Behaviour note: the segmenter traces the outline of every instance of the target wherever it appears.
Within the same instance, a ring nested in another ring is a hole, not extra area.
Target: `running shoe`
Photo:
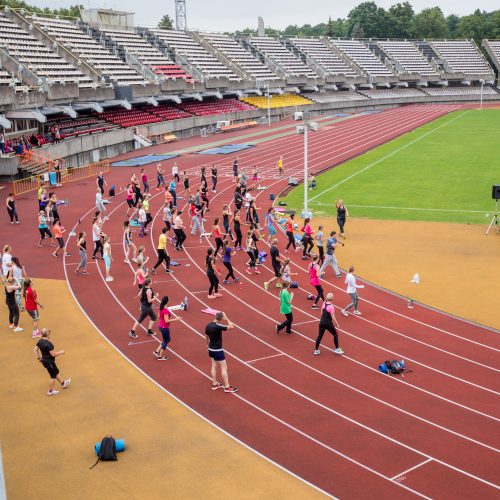
[[[158,357],[158,361],[165,361],[169,359],[168,357]]]
[[[341,312],[343,315],[347,317],[348,315],[347,310],[346,312],[343,308],[341,311]]]
[[[214,299],[217,297],[214,295],[209,295],[208,294],[207,299]]]
[[[213,383],[211,387],[213,391],[223,388],[223,385],[220,383],[218,382],[214,384]]]
[[[227,386],[229,387],[224,387],[224,392],[227,393],[234,393],[238,392],[238,388],[237,387]]]
[[[167,268],[165,272],[168,274],[172,274],[175,272],[172,270],[168,269]]]
[[[343,355],[344,353],[344,351],[339,347],[340,348],[336,348],[334,351],[335,353],[339,355]]]
[[[71,381],[71,379],[66,379],[63,381],[62,388],[65,389],[70,385]]]
[[[32,332],[32,338],[35,339],[41,337],[41,333],[37,330],[36,330]]]
[[[260,271],[257,269],[255,269],[254,273],[256,274],[260,274]]]
[[[19,327],[15,327],[13,331],[15,332],[19,332],[23,331],[23,328]]]
[[[108,276],[108,278],[107,276],[105,280],[106,282],[110,282],[114,281],[114,278],[112,276]]]
[[[223,284],[228,284],[231,282],[228,280],[223,280]]]
[[[138,336],[134,331],[130,331],[129,334],[130,337],[133,338],[138,338]]]
[[[362,314],[359,310],[355,310],[354,313],[356,315],[361,316]]]
[[[150,270],[151,274],[155,275],[156,273],[156,269],[152,268]]]
[[[215,293],[215,297],[222,297],[222,294],[220,293]]]
[[[47,396],[55,396],[59,394],[59,391],[56,390],[52,390],[47,392]]]
[[[239,282],[240,280],[239,276],[238,278],[237,276],[234,280],[235,282]]]
[[[146,334],[150,336],[154,336],[155,334],[152,330],[148,329],[146,332]]]
[[[278,283],[274,286],[277,288],[282,288],[282,284],[280,282],[276,282]]]
[[[336,275],[337,278],[341,278],[342,276],[340,273]]]
[[[319,309],[319,306],[315,305],[314,303],[312,306],[312,309],[316,309],[315,310]]]
[[[318,355],[320,354],[320,350],[319,349],[315,349],[313,352],[313,355]]]
[[[9,328],[11,328],[11,330],[14,326],[14,324],[9,324]]]
[[[158,359],[160,356],[159,352],[158,352],[155,350],[153,350],[153,353]]]
[[[127,258],[126,260],[125,258],[124,263],[129,264],[130,264],[130,262]]]
[[[285,248],[284,253],[289,254],[290,253],[288,249],[286,249]]]
[[[268,282],[264,282],[263,285],[266,291],[268,290],[269,283]]]
[[[246,268],[246,270],[245,270],[247,274],[252,274],[250,268]]]

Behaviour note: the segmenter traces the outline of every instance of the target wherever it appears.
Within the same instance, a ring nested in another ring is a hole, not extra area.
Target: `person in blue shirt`
[[[175,207],[177,206],[176,183],[173,177],[169,184],[169,191],[173,198],[173,207]]]

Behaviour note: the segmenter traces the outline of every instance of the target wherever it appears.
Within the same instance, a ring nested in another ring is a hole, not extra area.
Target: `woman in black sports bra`
[[[348,211],[344,204],[342,199],[339,199],[336,204],[337,212],[337,220],[339,227],[340,232],[339,236],[344,238],[344,227],[346,222],[346,218],[349,216]]]

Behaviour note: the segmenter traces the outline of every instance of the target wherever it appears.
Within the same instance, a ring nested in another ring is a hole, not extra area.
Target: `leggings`
[[[174,232],[176,236],[176,247],[174,248],[181,249],[184,241],[185,241],[186,237],[186,236],[183,229],[174,229]]]
[[[324,297],[324,293],[323,289],[321,285],[315,285],[315,289],[317,290],[316,298],[314,304],[316,306],[320,299],[325,300]]]
[[[217,190],[216,189],[217,182],[217,178],[216,176],[212,176],[213,191]]]
[[[291,312],[284,315],[286,317],[285,321],[277,326],[277,330],[278,332],[284,328],[286,327],[286,333],[291,333],[291,328],[293,320],[293,315]]]
[[[352,301],[349,305],[344,308],[344,311],[348,311],[351,307],[354,307],[354,310],[357,311],[358,309],[358,296],[357,292],[353,293],[349,293],[350,297],[351,297]]]
[[[87,254],[85,250],[81,250],[81,248],[79,252],[80,258],[80,262],[78,266],[78,269],[82,269],[85,270],[87,266]]]
[[[316,340],[315,349],[318,350],[325,331],[329,332],[333,335],[335,348],[339,348],[338,335],[336,330],[333,324],[327,324],[325,325],[320,323],[319,328],[318,336]]]
[[[207,196],[205,195],[207,194],[202,194],[201,197],[207,209],[209,208],[209,200]]]
[[[341,234],[345,233],[344,232],[344,227],[346,220],[345,218],[337,218],[337,222],[339,227],[340,233]]]
[[[249,267],[251,268],[256,266],[256,259],[254,251],[254,249],[250,249],[252,250],[247,250],[247,254],[249,255],[250,259]]]
[[[216,246],[214,255],[217,256],[219,251],[219,250],[223,248],[223,243],[222,239],[217,237],[215,240]]]
[[[236,228],[235,226],[235,232],[236,238],[235,243],[235,247],[240,247],[241,249],[242,237],[242,233],[240,228]]]
[[[234,239],[232,233],[229,223],[229,222],[225,223],[224,224],[224,228],[225,232],[230,238],[232,240]]]
[[[103,257],[103,245],[101,240],[96,240],[98,241],[94,241],[94,248],[93,257],[95,258],[97,253],[99,252],[101,253],[101,257]]]
[[[161,348],[163,350],[165,350],[171,339],[170,334],[170,330],[169,328],[159,327],[159,329],[162,335],[162,339]]]
[[[158,259],[156,263],[153,267],[155,270],[160,266],[162,262],[165,262],[166,268],[168,271],[170,268],[170,259],[169,257],[164,249],[158,249]]]
[[[321,245],[319,245],[317,246],[319,254],[319,259],[318,264],[321,266],[323,264],[324,260],[324,247]]]
[[[312,238],[309,236],[304,236],[302,240],[303,246],[303,256],[309,255],[314,246]]]
[[[234,280],[236,279],[234,275],[232,264],[229,262],[223,262],[224,266],[228,269],[228,274],[227,274],[225,279],[226,281],[230,278],[232,278]]]
[[[163,177],[163,175],[159,174],[157,176],[157,190],[160,186],[165,187],[165,181]]]
[[[288,243],[286,247],[286,251],[292,245],[295,250],[296,246],[293,233],[294,232],[289,231],[286,231],[286,234],[288,238]]]
[[[7,304],[9,312],[9,323],[14,325],[14,327],[17,327],[19,323],[20,311],[18,306],[16,302],[12,303],[7,303]]]
[[[7,208],[7,209],[10,219],[11,222],[14,222],[14,220],[18,222],[19,221],[17,212],[15,208],[13,209]]]
[[[218,293],[219,280],[216,275],[213,271],[207,272],[207,273],[210,283],[209,291],[209,295],[212,295],[214,291],[214,293]]]
[[[46,238],[44,237],[51,238],[52,238],[52,234],[50,230],[46,227],[44,228],[39,228],[39,231],[41,236],[40,240],[42,240]]]

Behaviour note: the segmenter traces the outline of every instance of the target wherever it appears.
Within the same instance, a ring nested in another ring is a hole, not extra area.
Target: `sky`
[[[186,0],[187,24],[189,29],[207,31],[235,31],[257,26],[257,16],[263,16],[265,26],[282,29],[291,24],[301,25],[306,24],[314,25],[327,21],[330,15],[333,19],[347,17],[350,10],[361,2],[360,0],[309,0],[305,2],[301,0]],[[40,7],[58,8],[80,3],[87,8],[105,8],[135,12],[135,25],[155,26],[164,14],[168,14],[175,20],[174,0],[119,0],[27,0],[27,2]],[[476,9],[491,11],[499,8],[498,0],[479,0],[473,3],[463,0],[412,0],[411,4],[416,12],[428,7],[439,5],[445,14],[469,15]],[[387,9],[399,0],[377,0],[376,4]]]

